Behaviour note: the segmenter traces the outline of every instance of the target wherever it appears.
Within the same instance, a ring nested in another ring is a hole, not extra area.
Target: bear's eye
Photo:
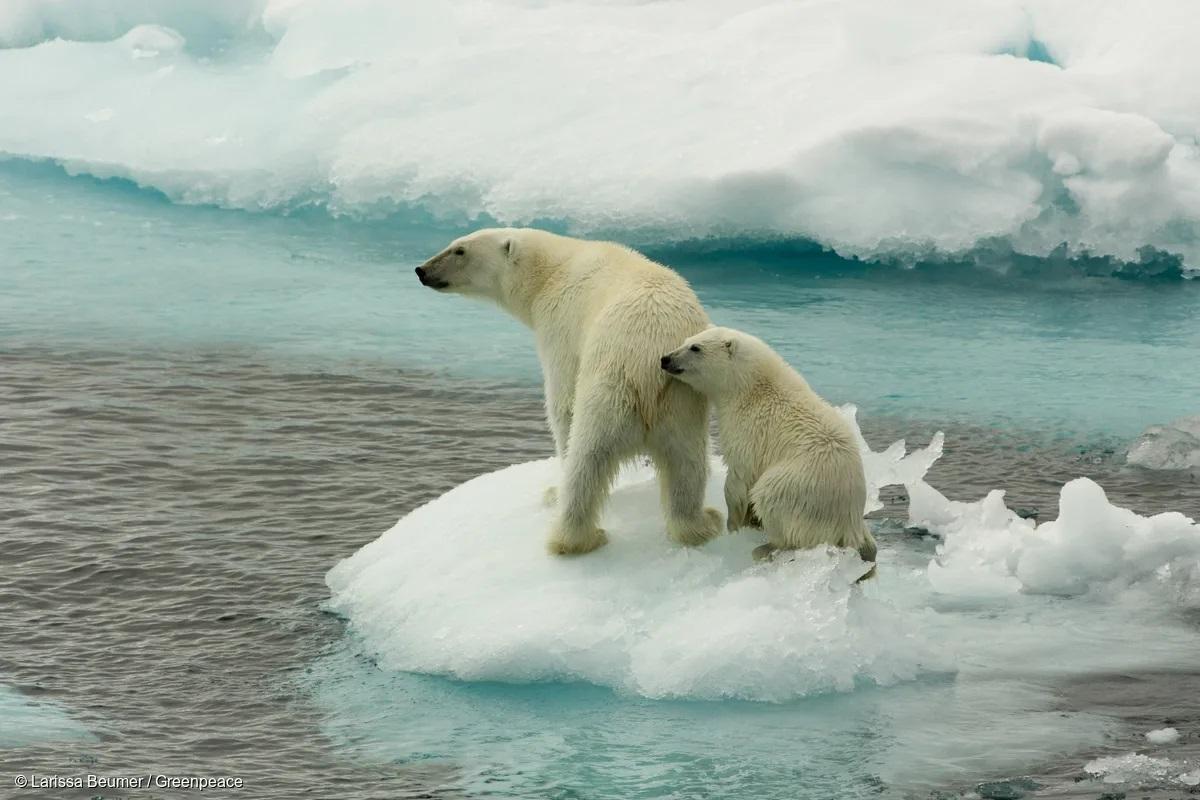
[[[465,248],[461,247],[457,247],[453,252],[454,256],[455,255],[461,256],[465,254]]]
[[[689,349],[693,352],[700,352],[701,350],[700,346],[696,345],[692,345]]]

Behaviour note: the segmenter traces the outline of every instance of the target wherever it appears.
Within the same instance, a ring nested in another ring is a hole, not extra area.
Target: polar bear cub
[[[763,341],[747,333],[715,326],[686,339],[682,346],[660,359],[663,370],[705,394],[715,405],[722,451],[728,468],[725,490],[729,530],[761,524],[770,542],[754,550],[756,558],[770,557],[779,549],[803,549],[826,544],[857,549],[864,561],[875,562],[876,544],[864,521],[866,490],[863,462],[853,433],[838,411],[816,394],[802,377]]]
[[[682,545],[700,545],[722,532],[722,518],[717,510],[702,507],[708,472],[708,404],[703,395],[660,370],[660,354],[710,324],[694,292],[679,274],[619,244],[574,239],[535,229],[483,229],[458,239],[415,270],[420,281],[429,288],[491,300],[532,329],[543,371],[547,417],[564,470],[562,491],[547,494],[560,508],[547,547],[554,554],[583,554],[606,544],[606,533],[598,527],[599,514],[621,462],[640,454],[649,454],[659,475],[668,536]]]

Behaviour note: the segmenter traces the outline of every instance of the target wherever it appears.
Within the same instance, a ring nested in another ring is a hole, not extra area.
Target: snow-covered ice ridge
[[[649,466],[623,469],[604,516],[610,545],[584,558],[560,559],[544,554],[543,539],[554,512],[541,505],[542,490],[559,478],[554,459],[516,465],[469,481],[406,515],[390,530],[329,570],[330,609],[347,618],[350,629],[386,669],[447,675],[468,681],[585,681],[644,696],[780,701],[867,685],[889,685],[931,674],[967,670],[1062,669],[1065,658],[1094,669],[1189,656],[1171,635],[1173,608],[1199,603],[1200,526],[1177,512],[1144,517],[1108,503],[1100,486],[1082,477],[1063,487],[1060,518],[1037,526],[1005,508],[1000,490],[975,503],[951,502],[926,483],[923,476],[942,453],[941,433],[926,447],[907,453],[903,441],[873,453],[859,435],[870,491],[867,510],[877,507],[879,487],[903,483],[911,496],[911,520],[941,537],[934,559],[881,535],[879,578],[855,585],[865,566],[852,551],[806,551],[783,563],[754,564],[749,553],[762,537],[748,531],[727,535],[695,550],[674,546],[662,535],[656,481]],[[721,508],[724,467],[714,459],[707,502]],[[1021,603],[1019,613],[963,613],[963,608],[1007,609]],[[961,661],[955,652],[962,642],[972,642],[970,656]],[[853,423],[855,409],[842,409]]]
[[[1169,253],[1191,272],[1200,271],[1200,51],[1194,45],[1200,10],[1191,0],[996,0],[980,3],[745,0],[538,3],[525,0],[407,3],[384,0],[11,0],[0,11],[0,153],[58,160],[71,171],[125,177],[182,201],[258,210],[322,204],[336,213],[375,214],[416,208],[453,224],[488,219],[511,225],[555,219],[576,233],[620,231],[666,239],[720,236],[809,238],[849,256],[907,260],[997,249],[1031,255],[1092,255],[1132,263]]]

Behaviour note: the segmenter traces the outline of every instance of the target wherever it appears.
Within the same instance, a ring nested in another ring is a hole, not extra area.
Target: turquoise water
[[[539,374],[527,331],[493,308],[424,290],[410,274],[413,266],[459,232],[415,220],[356,221],[331,219],[319,210],[280,217],[179,206],[124,182],[65,177],[57,167],[0,161],[0,335],[9,342],[62,341],[241,347],[307,363],[382,362],[404,369],[535,385]],[[1086,275],[1079,269],[1027,264],[1009,274],[961,264],[905,268],[857,263],[805,246],[657,247],[648,242],[645,249],[689,277],[717,323],[749,329],[771,342],[829,398],[857,404],[866,412],[1096,437],[1132,437],[1147,425],[1196,412],[1200,388],[1200,282],[1168,278],[1125,279]]]
[[[607,690],[582,684],[510,686],[483,683],[460,684],[433,677],[391,673],[352,653],[338,652],[317,663],[312,674],[318,700],[330,711],[328,733],[339,746],[370,762],[399,763],[432,788],[459,787],[482,796],[580,798],[865,798],[913,793],[921,797],[940,787],[1025,769],[1103,742],[1112,725],[1099,715],[1052,712],[1052,692],[1009,679],[961,685],[949,677],[881,689],[864,686],[850,694],[825,695],[782,705],[728,701],[716,703],[653,700],[616,696]]]

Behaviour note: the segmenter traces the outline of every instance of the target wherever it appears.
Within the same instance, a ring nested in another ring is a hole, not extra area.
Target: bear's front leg
[[[552,529],[547,546],[551,554],[562,555],[588,553],[607,543],[606,534],[598,525],[601,510],[622,458],[633,450],[637,429],[630,403],[610,396],[608,387],[602,386],[589,386],[575,394],[583,400],[583,405],[573,416],[564,466],[563,485],[558,497],[559,517]]]
[[[571,424],[573,397],[555,382],[548,378],[545,383],[545,402],[547,422],[552,434],[560,469],[564,469]],[[558,485],[552,485],[545,488],[541,497],[544,508],[552,508],[558,503]]]

